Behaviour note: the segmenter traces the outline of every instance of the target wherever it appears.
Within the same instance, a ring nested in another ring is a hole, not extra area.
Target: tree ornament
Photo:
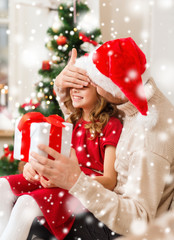
[[[50,50],[52,50],[52,48],[53,50],[52,45],[50,40],[46,45],[46,47]]]
[[[58,45],[65,45],[67,42],[67,38],[66,37],[62,35],[63,36],[59,36],[56,41]]]
[[[37,97],[40,102],[43,97],[44,97],[44,93],[40,91],[39,93],[38,91]]]
[[[59,56],[53,55],[52,58],[53,63],[55,63],[60,62],[61,58]]]
[[[50,85],[54,85],[54,82],[52,81],[51,80]]]
[[[47,70],[47,71],[51,69],[50,61],[46,60],[42,62],[42,70]]]
[[[47,87],[44,88],[44,93],[48,93],[49,92],[49,88]]]
[[[54,89],[53,90],[53,94],[56,98],[56,93]]]
[[[59,29],[59,23],[55,22],[52,26],[52,29],[54,33],[57,33]]]
[[[41,107],[44,109],[46,109],[46,102],[44,101],[41,102]]]
[[[74,30],[70,31],[70,35],[73,36],[74,35],[74,31],[72,31]]]
[[[40,81],[38,85],[40,86],[38,87],[43,87],[43,85],[44,85],[42,81]]]

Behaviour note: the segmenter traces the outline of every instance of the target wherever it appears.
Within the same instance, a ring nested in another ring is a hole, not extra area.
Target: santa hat
[[[114,96],[120,96],[120,92],[127,97],[132,104],[137,108],[142,115],[147,115],[148,108],[147,101],[145,94],[141,75],[145,72],[146,68],[146,59],[145,55],[137,45],[131,37],[113,40],[107,42],[100,46],[94,51],[87,56],[82,57],[76,60],[76,64],[75,65],[86,70],[88,75],[94,83],[101,87],[106,91],[110,93]]]

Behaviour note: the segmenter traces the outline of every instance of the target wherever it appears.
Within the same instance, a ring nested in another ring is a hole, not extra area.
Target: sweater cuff
[[[59,101],[64,102],[65,98],[66,100],[67,94],[67,90],[65,89],[63,89],[59,87],[58,88],[54,82],[54,89],[56,93],[58,100]]]
[[[91,177],[87,175],[85,175],[82,171],[81,173],[75,184],[69,191],[69,193],[75,197],[81,202],[83,206],[94,214],[94,215],[99,212],[98,208],[99,206],[98,201],[98,197],[100,194],[102,190],[100,190],[105,188],[101,185],[101,184]]]
[[[54,89],[56,93],[56,97],[57,95],[56,100],[57,100],[62,111],[64,116],[65,120],[67,120],[70,114],[70,112],[64,104],[64,103],[69,96],[68,89],[63,89],[59,87],[56,86],[55,81],[54,84]]]
[[[89,178],[91,178],[83,173],[85,172],[81,172],[80,176],[79,177],[74,185],[69,191],[69,193],[76,197],[76,195],[78,195],[82,193],[84,188],[86,185],[86,183],[89,183]]]

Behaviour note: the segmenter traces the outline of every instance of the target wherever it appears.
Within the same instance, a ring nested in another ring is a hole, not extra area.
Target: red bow
[[[30,145],[30,127],[31,123],[36,122],[34,123],[45,122],[49,123],[52,125],[59,128],[65,127],[66,126],[61,123],[65,121],[64,120],[63,118],[57,115],[50,115],[49,117],[45,117],[44,115],[39,112],[30,112],[23,115],[23,116],[19,122],[18,127],[19,131],[23,132],[22,133],[21,153],[22,154],[24,158],[22,160],[27,162],[28,161]],[[53,141],[52,145],[56,144],[58,144]]]
[[[80,31],[79,35],[79,39],[83,41],[84,42],[88,42],[94,45],[95,46],[97,46],[99,44],[95,41],[90,39],[92,38],[88,37],[82,33]]]
[[[13,154],[13,150],[10,150],[8,144],[7,147],[4,147],[4,153],[3,157],[5,157],[9,158],[10,162],[13,162],[14,161]]]
[[[36,108],[41,104],[39,103],[33,104],[32,102],[32,98],[29,103],[25,103],[20,106],[23,108],[25,108],[27,106],[34,106]]]
[[[64,119],[61,117],[57,115],[50,115],[49,117],[45,117],[44,115],[39,112],[30,112],[23,115],[23,116],[19,122],[18,127],[19,131],[22,131],[26,126],[31,124],[31,123],[35,122],[39,123],[40,122],[47,122],[58,127],[66,127],[61,123],[64,122]]]

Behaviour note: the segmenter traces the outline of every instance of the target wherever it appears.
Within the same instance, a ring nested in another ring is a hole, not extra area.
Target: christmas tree
[[[63,69],[66,65],[71,55],[72,48],[77,48],[78,57],[86,54],[95,48],[100,42],[101,33],[99,29],[96,29],[86,32],[80,28],[79,22],[82,17],[90,11],[89,7],[85,4],[80,2],[74,6],[71,4],[63,4],[59,5],[57,10],[59,18],[61,22],[61,26],[59,28],[59,24],[54,23],[53,26],[48,29],[47,32],[49,39],[45,46],[49,50],[50,54],[49,53],[50,59],[44,60],[41,65],[41,69],[37,72],[42,76],[42,80],[36,84],[37,99],[32,99],[28,102],[23,104],[19,107],[19,113],[22,115],[28,112],[41,112],[44,116],[48,116],[53,114],[57,114],[63,117],[61,110],[56,99],[53,87],[55,78]],[[18,166],[19,162],[22,166],[24,162],[22,162],[13,159],[13,146],[4,146],[4,155],[0,159],[0,175],[6,175],[18,173],[19,168]]]
[[[60,108],[57,102],[55,94],[53,89],[54,81],[56,77],[62,70],[66,65],[71,54],[72,48],[76,48],[79,57],[89,52],[90,50],[98,45],[97,39],[100,39],[101,33],[99,29],[94,30],[86,32],[82,32],[79,24],[78,23],[80,18],[90,11],[87,5],[83,3],[76,3],[76,9],[70,4],[63,4],[59,5],[58,10],[58,15],[61,22],[61,26],[59,28],[54,22],[53,26],[48,29],[47,32],[49,39],[45,46],[50,52],[50,59],[42,61],[42,67],[39,71],[39,73],[42,77],[41,81],[37,83],[36,87],[37,95],[37,101],[32,100],[28,103],[25,103],[20,106],[19,111],[22,114],[33,111],[41,112],[44,116],[48,116],[52,114],[57,114],[62,116]]]
[[[13,156],[13,146],[11,145],[8,146],[6,143],[4,146],[4,154],[5,155],[1,156],[0,161],[0,176],[2,176],[12,174],[18,173],[18,167],[19,161],[14,159]]]

